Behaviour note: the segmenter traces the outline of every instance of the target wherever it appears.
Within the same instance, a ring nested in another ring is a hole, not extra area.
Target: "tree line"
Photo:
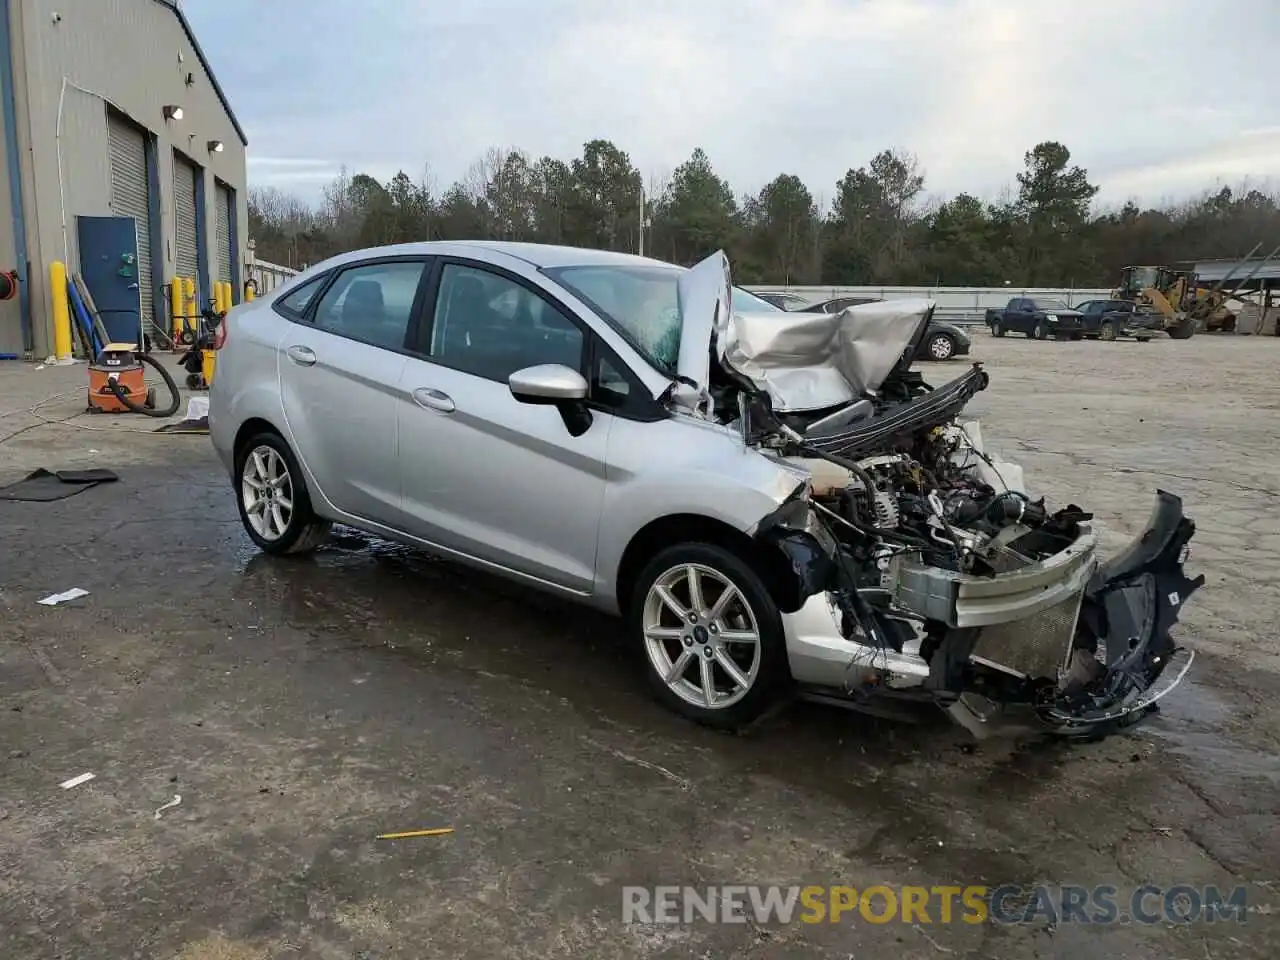
[[[626,151],[607,139],[586,142],[580,156],[567,161],[547,156],[535,159],[520,149],[491,148],[456,182],[439,192],[427,174],[415,181],[402,171],[385,184],[364,173],[340,173],[315,205],[275,188],[252,188],[249,197],[249,227],[260,259],[300,268],[337,253],[368,246],[431,239],[487,239],[543,242],[636,252],[687,265],[720,248],[729,253],[738,282],[799,285],[1110,286],[1126,264],[1175,264],[1182,260],[1240,257],[1260,241],[1280,237],[1280,194],[1267,190],[1221,187],[1184,201],[1143,208],[1132,202],[1105,211],[1094,208],[1098,188],[1064,145],[1048,140],[1027,151],[1016,183],[991,202],[963,192],[947,200],[927,195],[925,173],[915,155],[889,149],[840,178],[828,206],[795,175],[782,173],[754,194],[739,196],[700,148],[661,182],[646,183]]]

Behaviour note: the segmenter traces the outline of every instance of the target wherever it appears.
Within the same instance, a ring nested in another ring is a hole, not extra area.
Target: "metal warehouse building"
[[[16,294],[0,302],[0,354],[45,358],[53,352],[49,278],[49,263],[60,260],[83,275],[102,313],[128,308],[131,297],[148,328],[171,329],[167,282],[176,276],[194,278],[203,304],[218,281],[230,281],[239,301],[247,224],[245,136],[176,0],[0,0],[0,111],[3,117],[3,154],[0,158],[0,272],[14,271],[18,278]]]

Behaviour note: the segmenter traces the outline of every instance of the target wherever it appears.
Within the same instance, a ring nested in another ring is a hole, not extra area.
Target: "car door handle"
[[[307,347],[294,345],[288,348],[287,353],[290,360],[297,364],[304,366],[309,366],[314,365],[317,361],[317,357],[314,351]]]
[[[414,401],[425,408],[449,414],[455,410],[456,406],[452,398],[443,392],[432,388],[419,388],[412,391]]]

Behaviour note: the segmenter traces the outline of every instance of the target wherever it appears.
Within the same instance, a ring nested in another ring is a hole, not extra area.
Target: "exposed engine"
[[[759,393],[743,407],[743,426],[759,445],[809,476],[803,490],[761,524],[758,537],[781,548],[797,578],[796,606],[824,590],[838,608],[844,636],[856,645],[846,684],[849,697],[926,697],[944,705],[957,720],[981,734],[988,721],[1021,709],[1042,726],[1067,735],[1093,735],[1140,718],[1180,679],[1190,661],[1168,635],[1183,600],[1203,582],[1183,575],[1180,554],[1195,530],[1176,497],[1161,491],[1150,528],[1128,553],[1100,567],[1090,514],[1073,504],[1054,510],[1024,491],[1020,469],[985,453],[976,423],[959,424],[955,418],[969,398],[988,383],[977,364],[970,372],[936,391],[919,381],[893,384],[859,411],[779,417]],[[1169,667],[1168,684],[1156,683]]]

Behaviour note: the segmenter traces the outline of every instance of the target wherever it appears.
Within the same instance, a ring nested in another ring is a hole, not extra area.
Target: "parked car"
[[[1012,717],[1064,735],[1102,733],[1145,712],[1183,677],[1191,659],[1167,633],[1199,581],[1186,578],[1180,560],[1194,529],[1176,496],[1161,492],[1148,529],[1111,566],[1100,566],[1088,515],[1073,505],[1057,512],[1024,492],[1019,469],[984,451],[975,425],[956,422],[967,401],[989,383],[980,364],[934,390],[910,367],[934,309],[927,299],[872,303],[827,316],[756,310],[731,284],[729,262],[721,252],[689,269],[626,254],[544,245],[476,241],[419,243],[351,252],[325,261],[222,318],[209,415],[212,444],[228,471],[246,534],[268,554],[296,554],[322,547],[332,522],[347,524],[624,617],[626,636],[658,698],[691,719],[726,728],[748,723],[792,692],[875,711],[915,703],[938,706],[975,730]]]
[[[931,318],[925,338],[921,342],[913,359],[933,361],[945,361],[957,356],[967,356],[971,349],[971,338],[961,327],[941,320]],[[804,312],[838,313],[849,307],[873,303],[886,302],[878,298],[844,297],[820,302],[804,308]]]
[[[1079,312],[1069,307],[1062,301],[1054,299],[1017,297],[1010,300],[1004,309],[987,309],[985,320],[994,336],[1003,337],[1009,331],[1024,333],[1027,337],[1044,340],[1050,338],[1080,340],[1084,335],[1083,318]]]
[[[1078,304],[1075,308],[1082,316],[1084,337],[1111,341],[1123,336],[1132,336],[1140,342],[1147,342],[1157,336],[1164,335],[1164,322],[1162,316],[1156,312],[1137,309],[1133,302],[1122,300],[1092,300]]]
[[[783,293],[755,293],[754,296],[775,306],[780,310],[789,311],[803,310],[808,305],[808,301],[798,295]]]

